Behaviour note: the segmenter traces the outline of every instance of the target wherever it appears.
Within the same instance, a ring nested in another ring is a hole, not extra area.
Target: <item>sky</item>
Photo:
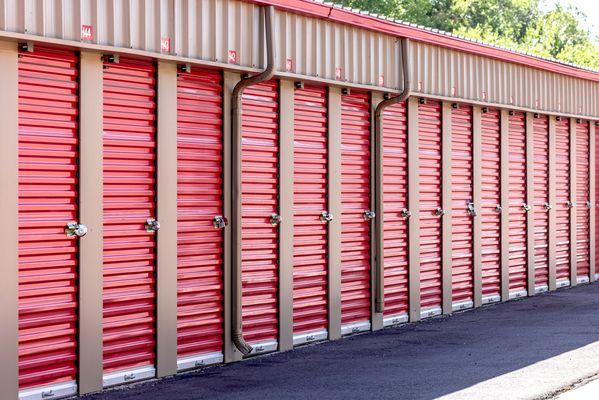
[[[587,16],[586,27],[597,37],[599,37],[599,0],[544,0],[545,6],[549,8],[553,4],[558,3],[564,6],[569,4],[577,7],[583,11]]]

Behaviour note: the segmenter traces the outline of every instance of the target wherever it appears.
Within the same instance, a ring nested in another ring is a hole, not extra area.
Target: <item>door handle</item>
[[[87,234],[88,230],[87,226],[84,225],[76,222],[69,222],[65,228],[65,233],[68,238],[72,238],[81,237],[85,236]]]

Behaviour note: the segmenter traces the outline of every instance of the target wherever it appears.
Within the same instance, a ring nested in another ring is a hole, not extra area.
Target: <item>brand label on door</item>
[[[88,41],[92,41],[93,39],[93,26],[91,25],[82,25],[81,30],[81,40]]]

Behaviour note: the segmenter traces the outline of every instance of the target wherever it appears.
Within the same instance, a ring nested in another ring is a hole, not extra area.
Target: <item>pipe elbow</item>
[[[242,333],[240,332],[234,332],[232,336],[233,342],[238,350],[245,356],[250,354],[253,350],[252,346],[247,343],[243,337]]]

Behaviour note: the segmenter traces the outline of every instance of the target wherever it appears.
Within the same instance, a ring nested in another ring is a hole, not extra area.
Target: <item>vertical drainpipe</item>
[[[243,338],[242,323],[242,284],[241,257],[242,253],[241,210],[241,125],[242,107],[241,103],[243,91],[248,87],[269,80],[274,76],[275,66],[275,50],[273,30],[274,16],[274,6],[266,6],[264,10],[264,16],[266,43],[267,65],[265,70],[259,74],[242,80],[237,83],[233,90],[231,102],[231,116],[232,168],[232,236],[231,295],[232,341],[243,355],[251,354],[252,348]]]
[[[375,122],[374,126],[375,130],[375,149],[376,171],[375,179],[376,185],[376,212],[377,216],[375,224],[376,248],[377,261],[376,266],[375,312],[380,313],[384,312],[384,245],[383,236],[384,232],[383,225],[383,210],[384,204],[383,191],[383,112],[387,107],[404,101],[410,96],[411,90],[410,67],[408,62],[409,52],[409,38],[404,38],[401,49],[403,81],[403,91],[397,96],[389,98],[379,103],[375,110]]]

